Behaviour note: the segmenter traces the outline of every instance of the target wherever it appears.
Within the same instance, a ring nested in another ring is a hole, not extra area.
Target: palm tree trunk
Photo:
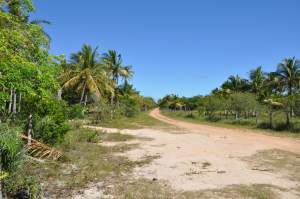
[[[236,112],[235,115],[236,120],[238,120],[239,116],[238,112]]]
[[[20,91],[19,96],[19,100],[18,113],[22,112],[21,111],[21,107],[22,97],[22,93]]]
[[[3,186],[2,180],[0,180],[0,199],[3,199],[3,195],[2,190],[3,190],[2,186]],[[2,170],[2,166],[0,162],[0,173]]]
[[[80,104],[82,104],[84,99],[86,87],[86,83],[85,82],[82,92],[80,102]]]
[[[28,139],[28,145],[32,144],[31,143],[32,135],[33,124],[32,123],[32,113],[29,114],[28,125],[27,135]]]
[[[272,119],[273,113],[271,109],[269,112],[269,127],[272,128]]]
[[[286,115],[286,126],[289,127],[290,125],[290,112],[291,111],[287,110]]]
[[[112,92],[111,97],[110,101],[111,99],[111,107],[114,103],[114,96]]]
[[[293,93],[292,88],[293,87],[291,83],[289,83],[288,94],[290,97]],[[289,114],[291,118],[293,115],[293,108],[291,104],[290,107]]]
[[[62,89],[60,89],[62,88],[58,89],[57,94],[57,98],[58,100],[62,100]]]
[[[16,89],[13,89],[13,103],[12,110],[13,114],[16,114],[17,110],[17,104],[16,106],[17,96]]]
[[[8,108],[8,112],[11,113],[12,107],[13,93],[13,89],[10,89],[10,99]]]
[[[88,97],[86,93],[85,97],[84,104],[85,107],[87,105],[87,101]]]
[[[255,118],[256,126],[258,123],[258,114],[256,110],[255,112]]]

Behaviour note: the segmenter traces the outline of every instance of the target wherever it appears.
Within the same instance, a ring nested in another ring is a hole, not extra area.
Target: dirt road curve
[[[153,110],[149,115],[159,120],[176,126],[182,128],[186,129],[194,133],[199,133],[204,134],[208,136],[215,137],[223,137],[227,139],[226,143],[229,144],[222,149],[227,150],[243,151],[243,153],[248,150],[249,151],[253,151],[269,149],[279,149],[300,154],[300,140],[295,138],[277,137],[265,135],[253,132],[251,130],[231,129],[220,127],[215,127],[207,125],[203,125],[190,123],[169,118],[161,114],[158,108]]]
[[[266,185],[275,187],[271,189],[282,199],[298,199],[300,196],[300,177],[299,173],[300,157],[300,139],[274,137],[245,130],[221,128],[204,125],[195,124],[171,119],[160,114],[159,110],[155,109],[149,114],[154,118],[178,127],[178,129],[174,128],[146,128],[133,130],[125,129],[120,131],[117,129],[107,129],[99,127],[85,126],[89,128],[105,130],[107,132],[118,132],[148,139],[133,140],[134,144],[138,144],[138,147],[120,154],[134,161],[138,161],[148,157],[157,157],[149,163],[140,167],[136,167],[133,173],[135,179],[137,178],[156,179],[161,182],[169,184],[173,189],[181,191],[203,191],[211,189],[217,190],[224,189],[223,191],[234,185]],[[214,195],[209,198],[221,198]],[[110,145],[116,143],[100,143]],[[225,198],[239,198],[233,196]]]

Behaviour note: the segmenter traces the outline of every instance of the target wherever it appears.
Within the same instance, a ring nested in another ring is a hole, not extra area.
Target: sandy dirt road
[[[243,151],[243,153],[248,150],[253,151],[264,149],[271,149],[275,148],[300,154],[300,141],[299,139],[284,137],[276,137],[255,133],[250,130],[236,129],[231,129],[206,125],[195,124],[187,122],[175,120],[167,117],[161,114],[158,108],[153,110],[150,114],[150,116],[162,121],[188,130],[194,133],[198,133],[213,137],[218,137],[223,136],[227,138],[225,143],[228,143],[223,150],[228,151]],[[216,146],[219,148],[220,146]]]
[[[299,173],[300,163],[300,140],[289,138],[274,137],[252,132],[250,130],[230,129],[195,124],[171,119],[160,114],[159,110],[155,109],[150,114],[152,117],[175,126],[180,127],[178,131],[174,131],[165,129],[153,129],[149,128],[133,130],[121,130],[120,133],[129,134],[140,137],[146,137],[151,139],[133,141],[140,146],[122,154],[132,160],[140,160],[146,157],[153,156],[158,157],[149,164],[135,168],[133,174],[134,178],[141,178],[154,179],[158,181],[167,182],[174,190],[183,191],[200,191],[212,189],[220,190],[232,186],[262,184],[276,187],[274,190],[279,198],[295,199],[300,198],[300,177]],[[285,163],[274,169],[268,169],[270,154],[273,154],[272,158],[279,161],[285,160]],[[253,159],[262,152],[266,152],[267,156],[261,156],[260,159]],[[117,129],[103,129],[109,132],[120,131]],[[284,158],[288,154],[291,158],[287,161]],[[100,127],[88,127],[98,129]],[[101,143],[106,145],[111,143]]]

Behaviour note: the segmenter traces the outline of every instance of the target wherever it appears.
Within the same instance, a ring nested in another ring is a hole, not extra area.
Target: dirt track
[[[153,117],[164,122],[180,127],[179,130],[169,129],[154,129],[148,128],[133,130],[120,130],[121,133],[150,138],[145,140],[136,140],[135,143],[139,144],[139,147],[118,155],[125,156],[132,160],[140,160],[146,157],[158,157],[149,164],[134,169],[133,176],[136,178],[141,178],[154,179],[160,182],[167,182],[173,189],[181,191],[203,191],[211,189],[218,190],[232,186],[247,185],[265,185],[274,187],[274,191],[279,198],[296,199],[300,197],[300,182],[299,167],[300,141],[296,139],[275,137],[252,132],[250,130],[230,129],[195,124],[171,119],[160,114],[159,110],[155,109],[149,114]],[[92,127],[86,126],[89,128],[106,130],[108,132],[119,132],[119,129],[107,129],[99,127]],[[101,143],[106,145],[112,143]],[[218,198],[213,195],[211,198]]]
[[[219,148],[221,146],[216,146],[221,150],[230,151],[243,151],[243,153],[248,150],[253,151],[265,149],[271,149],[275,148],[300,154],[300,141],[299,139],[283,137],[277,137],[265,135],[257,133],[251,132],[251,130],[231,129],[219,127],[215,127],[207,125],[203,125],[195,124],[187,122],[175,120],[167,117],[161,114],[160,113],[159,109],[155,109],[149,114],[153,117],[164,122],[174,125],[178,127],[186,129],[194,133],[199,133],[207,135],[213,137],[221,137],[223,136],[227,138],[225,142],[229,144],[224,147],[226,148]]]

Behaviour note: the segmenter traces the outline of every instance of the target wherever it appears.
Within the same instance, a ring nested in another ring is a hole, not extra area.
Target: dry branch
[[[57,160],[63,156],[62,152],[59,151],[53,148],[38,141],[33,139],[31,139],[31,143],[30,144],[26,144],[25,146],[28,151],[30,155],[36,158],[46,158],[54,160]],[[26,135],[22,134],[20,135],[23,140],[28,141],[28,137]]]

